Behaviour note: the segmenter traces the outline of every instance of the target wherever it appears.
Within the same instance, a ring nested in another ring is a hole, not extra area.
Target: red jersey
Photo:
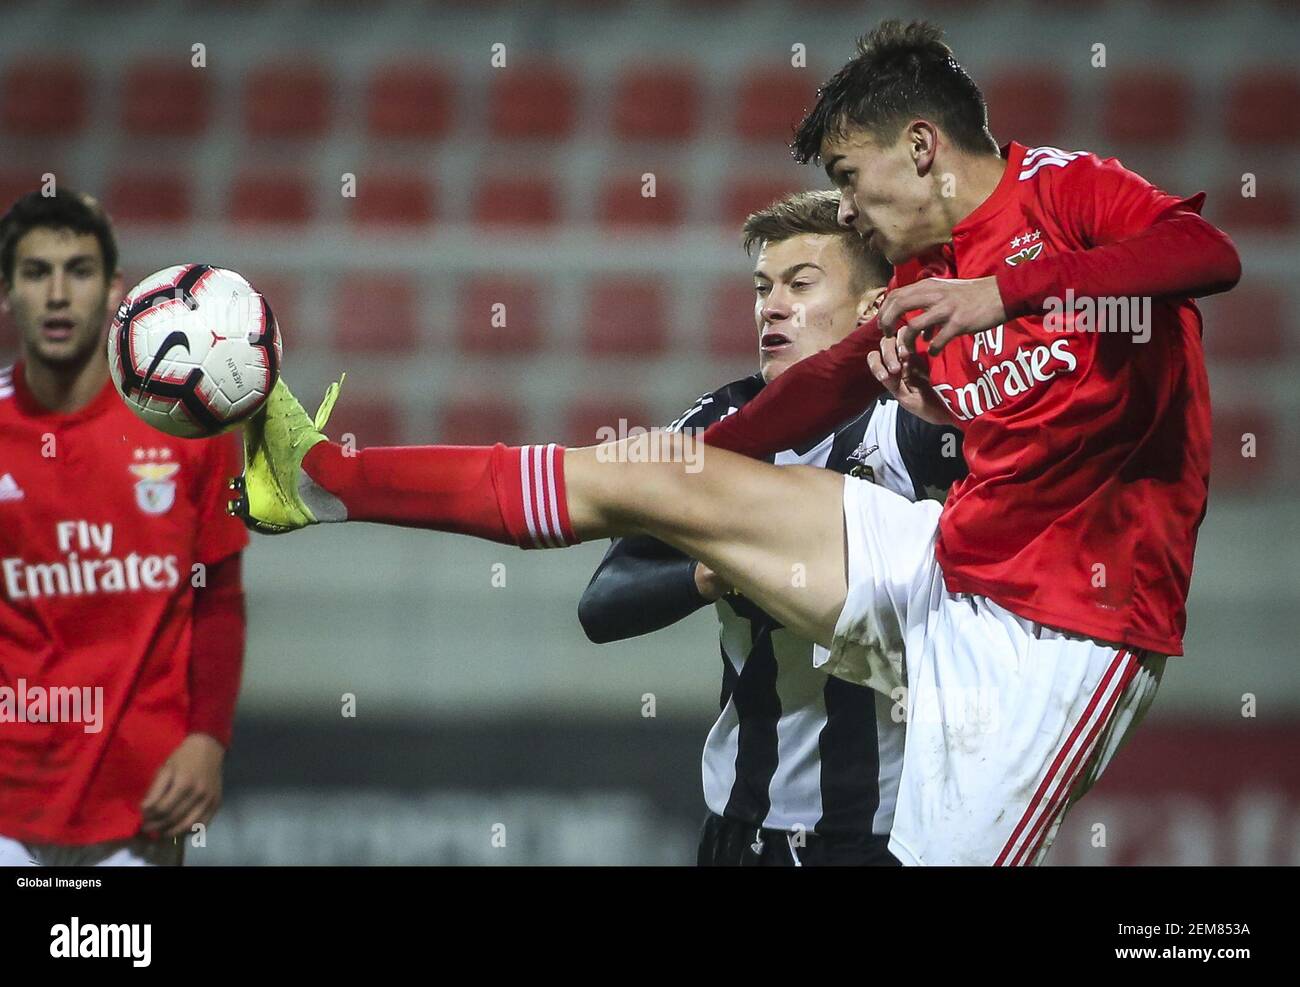
[[[931,359],[930,380],[962,428],[969,475],[951,490],[939,523],[936,553],[950,591],[985,595],[1022,617],[1101,640],[1166,654],[1180,654],[1196,534],[1206,508],[1210,443],[1210,407],[1199,314],[1190,296],[1229,289],[1241,274],[1232,241],[1198,216],[1202,196],[1182,200],[1157,189],[1110,158],[1013,144],[1003,149],[1007,167],[994,192],[953,230],[952,241],[896,269],[894,287],[927,277],[996,278],[1008,319],[989,331],[958,337]],[[711,427],[704,440],[754,457],[791,445],[848,414],[881,391],[865,360],[880,344],[880,329],[873,318],[835,345],[796,364],[740,412]],[[1115,295],[1145,295],[1111,304]]]
[[[950,591],[986,595],[1022,617],[1108,641],[1168,654],[1180,654],[1195,540],[1206,507],[1210,448],[1210,404],[1198,309],[1190,298],[1127,299],[1123,308],[1057,306],[1012,318],[992,330],[957,338],[930,361],[931,382],[962,428],[969,474],[951,490],[940,520],[936,554]],[[1162,192],[1115,162],[1088,153],[1009,145],[1004,177],[992,195],[954,229],[952,242],[944,248],[950,276],[969,279],[997,275],[1011,316],[1020,294],[1032,293],[1033,264],[1059,253],[1080,251],[1135,235],[1172,210],[1200,207]],[[899,284],[926,276],[924,258],[895,271]]]
[[[191,619],[197,563],[210,566],[245,548],[248,535],[238,520],[227,515],[225,484],[241,467],[236,436],[200,441],[171,438],[142,423],[121,401],[110,382],[86,407],[67,415],[46,411],[26,391],[22,364],[0,373],[0,835],[29,842],[87,844],[134,836],[142,823],[139,805],[160,767],[188,732]]]

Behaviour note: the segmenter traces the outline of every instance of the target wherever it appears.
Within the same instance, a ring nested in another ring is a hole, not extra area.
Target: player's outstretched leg
[[[322,430],[338,388],[333,386],[313,421],[280,380],[264,412],[247,425],[245,475],[235,481],[232,508],[254,530],[279,534],[324,521],[367,521],[468,534],[524,548],[564,547],[585,540],[638,533],[654,535],[699,559],[794,632],[828,645],[847,592],[842,507],[843,477],[833,472],[805,467],[777,467],[706,446],[695,437],[657,434],[658,454],[650,461],[631,452],[634,440],[568,451],[558,445],[469,447],[437,446],[365,449],[352,453],[327,440]]]

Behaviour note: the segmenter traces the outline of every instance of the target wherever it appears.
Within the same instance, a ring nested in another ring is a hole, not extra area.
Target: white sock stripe
[[[557,545],[562,547],[568,544],[561,523],[558,507],[556,455],[557,446],[552,443],[547,445],[547,468],[549,495],[549,506],[553,529],[555,533]]]
[[[532,465],[533,477],[532,490],[535,498],[534,509],[537,518],[540,535],[540,544],[551,548],[553,544],[549,521],[545,509],[545,476],[542,466],[543,447],[539,445],[530,446],[532,453]]]
[[[522,491],[522,496],[526,525],[535,545],[539,544],[536,527],[534,523],[532,508],[532,491],[531,472],[529,467],[528,446],[522,446],[520,450],[521,459],[520,464]]]
[[[1080,748],[1094,748],[1118,698],[1117,692],[1122,691],[1127,664],[1135,659],[1131,652],[1126,652],[1124,658],[1110,666],[1098,689],[1102,694],[1088,718],[1077,732],[1060,765],[1054,782],[1046,792],[1020,837],[1019,843],[1007,862],[1013,866],[1023,864],[1026,856],[1040,841],[1045,830],[1040,831],[1039,824],[1045,814],[1049,817],[1058,811],[1060,800],[1068,799],[1070,790],[1081,771],[1085,770],[1091,755],[1087,749],[1080,754]]]

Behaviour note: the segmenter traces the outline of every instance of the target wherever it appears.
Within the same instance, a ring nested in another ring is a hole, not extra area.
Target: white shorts
[[[28,844],[0,835],[0,867],[15,866],[176,866],[182,864],[183,842],[167,839],[151,840],[143,837],[103,843],[83,845]]]
[[[1017,865],[1041,862],[1068,807],[1093,784],[1150,705],[1166,659],[1048,627],[1019,617],[983,596],[948,592],[933,551],[941,506],[932,500],[913,503],[868,481],[847,477],[843,486],[849,586],[830,649],[816,648],[814,662],[831,674],[874,687],[894,697],[906,721],[905,750],[890,849],[904,864]]]

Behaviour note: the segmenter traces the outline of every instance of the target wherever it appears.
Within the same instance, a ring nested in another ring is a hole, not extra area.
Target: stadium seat
[[[353,223],[369,227],[399,227],[414,228],[425,227],[433,222],[435,214],[435,197],[430,183],[419,173],[400,174],[391,172],[360,170],[357,174],[356,197],[348,200],[349,214]]]
[[[1281,285],[1257,278],[1248,271],[1240,284],[1229,293],[1210,296],[1198,301],[1203,317],[1203,343],[1209,361],[1275,363],[1288,351],[1293,329],[1287,316],[1291,309]]]
[[[988,106],[991,131],[1000,143],[1014,140],[1032,147],[1044,144],[1054,144],[1059,141],[1067,123],[1069,88],[1065,78],[1050,66],[1027,66],[994,75],[982,85]]]
[[[1264,493],[1275,479],[1278,461],[1277,438],[1278,430],[1272,416],[1274,411],[1262,408],[1216,406],[1212,422],[1213,436],[1211,479],[1211,496],[1219,492],[1242,493]],[[1242,455],[1247,441],[1243,436],[1254,436],[1254,457]]]
[[[129,66],[123,78],[120,91],[122,128],[129,136],[192,137],[202,134],[207,128],[210,118],[210,76],[207,70],[192,67],[188,61],[148,59]]]
[[[418,292],[415,277],[383,273],[360,272],[342,275],[335,292],[333,310],[335,317],[334,342],[341,352],[382,355],[403,354],[415,351],[418,341]]]
[[[237,177],[231,187],[229,217],[233,223],[255,225],[301,225],[309,221],[313,212],[311,191],[305,182],[296,175],[251,171]]]
[[[404,443],[402,411],[396,400],[377,396],[373,390],[367,391],[365,381],[359,376],[350,375],[344,399],[339,401],[330,419],[328,431],[331,439],[337,442],[347,441],[347,436],[352,436],[357,448],[400,445]]]
[[[1105,138],[1109,141],[1143,144],[1173,144],[1185,139],[1189,128],[1191,93],[1187,80],[1173,71],[1156,69],[1131,71],[1107,69],[1116,75],[1109,77],[1105,93],[1102,117]]]
[[[566,409],[560,442],[569,446],[586,446],[616,438],[620,432],[620,422],[624,423],[621,434],[633,427],[649,428],[667,426],[669,421],[657,421],[641,403],[622,394],[612,394],[606,397],[594,398],[587,397],[577,400]]]
[[[740,84],[735,125],[737,135],[751,141],[774,142],[788,142],[806,112],[815,102],[817,78],[808,71],[791,68],[787,63],[779,63],[773,68],[751,73]]]
[[[714,356],[732,361],[747,358],[756,370],[758,355],[757,329],[754,320],[755,294],[752,285],[745,277],[738,275],[720,278],[710,286],[708,297],[703,301],[702,309],[706,322],[694,334],[705,340],[709,352]]]
[[[1295,193],[1291,185],[1292,179],[1282,171],[1256,175],[1255,196],[1247,197],[1242,195],[1242,184],[1238,182],[1223,186],[1207,203],[1206,214],[1232,235],[1242,231],[1273,232],[1284,232],[1295,228],[1298,219]]]
[[[751,213],[767,206],[792,192],[801,190],[804,186],[796,177],[757,177],[732,181],[724,178],[721,222],[738,236],[745,220]]]
[[[52,137],[68,136],[80,131],[86,119],[88,79],[81,65],[55,53],[11,64],[4,73],[0,119],[6,132],[19,136]]]
[[[473,195],[472,215],[475,222],[486,226],[509,226],[546,227],[555,225],[559,218],[558,194],[554,186],[547,178],[517,177],[506,176],[497,178],[488,178],[476,184]]]
[[[246,78],[244,89],[244,117],[246,130],[252,136],[262,138],[309,138],[323,136],[329,128],[331,115],[331,83],[323,67],[308,63],[274,63],[255,70]]]
[[[447,399],[440,408],[438,438],[441,443],[469,445],[491,445],[496,443],[521,444],[530,440],[524,424],[524,415],[516,405],[499,397],[483,396],[464,396]]]
[[[371,78],[367,93],[367,128],[370,135],[383,138],[428,140],[444,136],[451,127],[453,103],[453,88],[447,76],[437,69],[419,64],[407,65],[390,65],[378,69]]]
[[[613,115],[613,129],[616,136],[625,140],[681,141],[690,139],[696,132],[700,98],[697,80],[690,69],[664,69],[643,67],[630,70],[618,78]]]
[[[489,98],[490,131],[493,137],[508,139],[563,139],[573,131],[577,115],[577,86],[567,71],[558,66],[534,64],[493,69]]]
[[[133,171],[116,175],[109,182],[104,205],[114,220],[121,223],[156,224],[183,223],[192,219],[192,201],[188,180],[180,174],[173,173]]]
[[[642,278],[622,277],[593,278],[588,287],[584,339],[586,353],[597,357],[626,356],[651,356],[660,354],[667,349],[666,325],[663,293],[660,285]]]
[[[602,189],[598,209],[600,224],[611,229],[665,229],[681,224],[684,213],[683,198],[678,185],[661,174],[654,173],[654,195],[642,195],[649,183],[639,174],[626,174],[608,179]]]
[[[505,358],[535,354],[540,347],[543,339],[541,294],[535,281],[524,275],[488,275],[471,279],[461,290],[456,333],[460,350],[467,354],[497,356]]]
[[[1252,144],[1295,144],[1300,142],[1300,74],[1286,70],[1257,70],[1241,75],[1231,82],[1227,96],[1226,115],[1227,133],[1232,140]]]

